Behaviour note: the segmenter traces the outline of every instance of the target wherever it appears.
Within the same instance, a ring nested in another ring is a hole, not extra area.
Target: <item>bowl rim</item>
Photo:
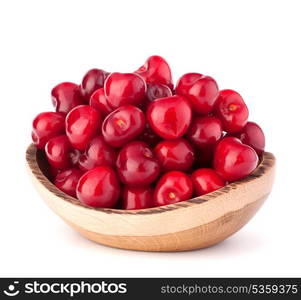
[[[248,176],[240,180],[228,184],[220,189],[207,194],[184,201],[163,206],[143,209],[127,210],[112,208],[98,208],[88,206],[82,203],[76,198],[72,197],[58,189],[46,176],[42,171],[38,162],[38,155],[42,155],[42,150],[37,149],[37,147],[32,143],[27,147],[26,154],[26,160],[28,168],[34,177],[51,193],[65,201],[84,208],[109,214],[136,215],[134,214],[144,215],[161,213],[186,207],[198,204],[201,204],[213,199],[222,194],[228,193],[231,189],[237,189],[237,187],[262,176],[275,165],[275,156],[269,152],[264,152],[261,161],[255,170]]]

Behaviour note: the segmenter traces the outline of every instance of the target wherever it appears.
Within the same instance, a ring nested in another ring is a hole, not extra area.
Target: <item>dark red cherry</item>
[[[158,178],[160,171],[160,167],[159,163],[150,147],[144,143],[139,141],[135,141],[128,144],[122,148],[118,156],[116,164],[120,180],[125,184],[131,186],[146,186],[150,184]]]
[[[113,111],[113,110],[109,105],[105,96],[103,88],[100,88],[93,93],[90,98],[89,105],[98,110],[104,118],[106,116]]]
[[[90,141],[96,134],[100,132],[102,119],[100,113],[95,109],[90,106],[86,105],[80,105],[71,110],[68,114],[66,118],[66,133],[72,146],[80,151],[84,151]]]
[[[214,146],[221,138],[223,136],[222,125],[221,121],[215,117],[209,116],[207,117],[198,117],[193,120],[189,129],[187,133],[187,138],[195,145],[200,148],[206,148]]]
[[[44,112],[37,115],[33,121],[32,130],[32,139],[34,144],[40,149],[44,149],[45,145],[51,138],[65,133],[65,117],[62,113],[52,112]]]
[[[91,96],[97,89],[102,88],[104,87],[104,83],[109,74],[109,73],[103,70],[94,68],[88,71],[83,78],[80,88],[80,91],[83,98],[87,101],[88,103]]]
[[[45,151],[47,159],[50,165],[55,168],[63,170],[66,169],[71,166],[71,160],[70,153],[72,149],[71,145],[66,135],[62,135],[50,139],[47,143],[45,147]]]
[[[114,167],[116,162],[117,156],[117,151],[113,148],[108,145],[104,140],[105,139],[101,136],[95,136],[91,141],[87,147],[85,153],[80,156],[79,163],[79,167],[84,171],[86,171],[94,168],[97,166],[103,166],[105,165]]]
[[[159,56],[151,56],[146,60],[145,64],[138,69],[138,70],[134,72],[138,74],[148,83],[157,83],[165,85],[172,89],[173,87],[172,76],[170,68],[168,64],[165,60],[165,59]]]
[[[172,172],[165,173],[160,179],[157,184],[155,188],[154,195],[154,205],[159,206],[171,204],[187,200],[191,198],[193,194],[193,185],[191,180],[188,175],[182,172],[178,171],[170,171]]]
[[[104,90],[109,106],[115,109],[121,106],[129,104],[138,106],[143,104],[143,101],[145,97],[146,89],[146,83],[141,77],[136,74],[132,73],[119,73],[115,72],[110,74],[105,82]]]
[[[258,164],[258,156],[254,149],[249,146],[244,144],[238,139],[234,137],[226,137],[219,142],[216,148],[214,155],[214,168],[219,175],[224,179],[228,181],[233,181],[241,179],[249,175],[254,171]]]
[[[176,90],[176,94],[186,97],[190,102],[192,106],[193,111],[197,113],[205,115],[209,113],[213,110],[215,102],[217,98],[218,94],[218,87],[216,82],[213,78],[196,73],[189,73],[182,76],[179,80],[177,84]]]
[[[51,94],[53,106],[54,106],[56,111],[62,113],[67,114],[70,110],[79,105],[84,104],[84,101],[80,94],[79,87],[78,85],[70,82],[64,82],[57,85],[52,89]]]
[[[151,129],[149,124],[147,122],[145,128],[145,129],[141,135],[140,135],[138,139],[143,142],[145,142],[148,146],[153,147],[158,144],[161,140],[161,137],[160,137]]]
[[[226,181],[221,177],[214,170],[207,168],[203,168],[196,170],[192,175],[192,181],[194,185],[195,195],[200,196],[209,193],[221,188],[226,185]]]
[[[156,99],[161,98],[168,97],[172,96],[172,92],[170,88],[167,86],[162,84],[152,83],[148,83],[147,86],[146,97],[149,102],[151,102]]]
[[[163,138],[168,139],[175,139],[181,137],[185,134],[188,129],[190,125],[192,114],[191,108],[189,102],[184,98],[180,96],[173,96],[171,97],[161,98],[154,101],[150,104],[147,110],[147,119],[153,131]]]
[[[259,125],[253,122],[248,122],[243,129],[239,132],[234,134],[235,137],[239,138],[242,142],[243,143],[250,146],[256,151],[258,155],[262,155],[264,151],[265,147],[265,136],[263,131]]]
[[[163,171],[169,171],[174,170],[185,171],[191,168],[194,162],[195,158],[194,150],[186,139],[180,138],[181,139],[169,140],[164,140],[159,143],[155,148],[155,153],[160,163],[161,167]]]
[[[55,186],[65,193],[73,197],[76,197],[76,187],[78,183],[79,180],[83,174],[84,173],[80,170],[75,168],[71,168],[71,169],[66,170],[56,175],[54,182]]]
[[[138,108],[132,105],[125,105],[120,107],[107,116],[103,123],[102,128],[102,133],[105,140],[110,146],[116,147],[120,147],[139,136],[145,129],[145,118],[143,112]]]
[[[220,92],[215,105],[215,113],[222,122],[224,130],[229,133],[233,133],[238,132],[243,129],[247,122],[249,113],[248,109],[242,97],[236,92],[232,90],[222,90]]]
[[[122,208],[127,210],[138,209],[144,209],[153,207],[153,191],[151,187],[125,187],[123,192],[122,207]]]
[[[86,205],[94,207],[113,208],[117,203],[119,198],[120,192],[120,186],[118,178],[115,172],[111,167],[107,166],[100,166],[86,172],[80,179],[77,186],[77,196],[80,201]]]

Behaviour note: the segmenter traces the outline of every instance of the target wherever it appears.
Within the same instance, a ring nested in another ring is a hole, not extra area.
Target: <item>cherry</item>
[[[192,182],[193,182],[196,195],[199,196],[209,193],[221,188],[226,185],[226,181],[217,174],[214,170],[207,168],[203,168],[196,170],[192,175]]]
[[[168,97],[172,96],[172,92],[170,88],[167,86],[162,84],[154,83],[149,83],[148,85],[147,83],[146,100],[147,98],[148,102],[151,102],[156,99],[161,98]]]
[[[145,129],[141,135],[140,135],[138,139],[141,141],[145,142],[148,146],[153,147],[158,144],[161,140],[161,138],[155,133],[154,132],[150,127],[149,123],[146,123]]]
[[[215,105],[215,113],[220,120],[221,120],[223,124],[224,130],[230,133],[234,133],[239,131],[243,129],[247,122],[249,113],[246,105],[242,97],[237,92],[227,89],[229,90],[224,90],[220,91],[218,98]]]
[[[101,136],[95,136],[90,142],[86,149],[85,153],[80,156],[79,163],[79,168],[85,171],[89,170],[96,167],[97,166],[105,165],[114,167],[117,157],[117,151],[113,148],[108,145],[104,140],[105,139]]]
[[[258,165],[258,156],[254,149],[249,146],[244,144],[238,139],[234,137],[226,137],[219,142],[216,148],[214,155],[214,168],[221,177],[228,181],[233,181],[238,180],[247,176],[251,174]]]
[[[159,180],[155,188],[154,195],[154,205],[159,206],[166,205],[179,202],[187,200],[191,198],[193,194],[193,185],[191,180],[188,175],[182,172],[178,171],[171,171],[164,174]]]
[[[62,113],[52,112],[44,112],[37,115],[33,121],[32,135],[32,139],[37,148],[43,149],[50,138],[63,134],[64,134],[65,130],[65,118]]]
[[[134,72],[138,74],[148,83],[156,83],[166,85],[170,88],[172,89],[173,87],[172,76],[170,68],[168,64],[162,57],[158,56],[151,56],[146,60],[145,64],[138,69],[138,70]]]
[[[259,125],[253,122],[248,122],[245,126],[240,132],[233,134],[235,137],[239,138],[242,142],[243,143],[252,147],[257,153],[260,157],[263,153],[265,148],[265,136],[263,131]]]
[[[165,140],[159,143],[155,148],[155,153],[160,163],[162,170],[165,171],[175,170],[184,171],[190,169],[193,164],[195,157],[194,151],[188,141],[182,138],[178,139],[172,140]]]
[[[147,119],[153,131],[163,138],[168,139],[175,139],[183,136],[187,131],[191,121],[192,113],[190,105],[188,101],[184,98],[180,96],[172,96],[158,99],[152,102],[149,106],[146,113]]]
[[[86,172],[80,179],[77,186],[76,191],[78,199],[83,203],[89,206],[95,207],[112,208],[117,204],[119,198],[120,192],[120,186],[118,178],[115,172],[111,167],[107,166],[100,166]]]
[[[103,70],[94,68],[88,71],[83,78],[80,88],[80,91],[83,98],[88,102],[91,96],[97,89],[102,88],[104,87],[104,83],[109,74],[109,73]]]
[[[83,174],[83,172],[78,169],[74,168],[72,168],[64,171],[56,175],[54,182],[55,186],[65,193],[73,197],[76,197],[76,187],[78,183],[79,180]]]
[[[145,186],[150,184],[157,179],[160,173],[160,167],[159,163],[150,147],[144,143],[139,141],[135,141],[128,144],[122,148],[118,156],[116,164],[120,180],[125,184],[131,186]]]
[[[91,139],[100,131],[101,125],[101,121],[102,121],[100,113],[95,109],[87,105],[80,105],[71,110],[68,114],[66,118],[66,133],[72,146],[80,151],[84,151]]]
[[[215,102],[217,98],[218,94],[218,86],[216,82],[213,78],[196,73],[187,73],[180,78],[177,84],[176,89],[176,94],[184,96],[191,102],[192,108],[196,113],[203,114],[208,114],[213,110]]]
[[[195,145],[200,148],[212,147],[220,140],[223,134],[221,121],[217,117],[208,116],[206,117],[198,117],[193,120],[187,134],[188,139]]]
[[[145,97],[146,89],[146,84],[144,80],[138,75],[133,73],[119,73],[115,72],[110,74],[105,82],[104,90],[108,105],[114,109],[115,109],[123,105],[129,104],[138,106],[142,104]]]
[[[66,169],[71,166],[71,158],[69,154],[72,149],[71,145],[66,135],[62,135],[50,139],[47,143],[45,147],[45,151],[46,155],[48,161],[51,166],[57,169],[62,169],[60,170]]]
[[[136,209],[141,209],[150,208],[154,206],[153,203],[153,193],[152,188],[148,187],[125,187],[123,193],[123,195],[122,208],[127,210]]]
[[[67,114],[70,110],[79,105],[84,104],[84,100],[82,98],[80,94],[79,87],[78,85],[70,82],[64,82],[57,85],[53,88],[51,92],[52,102],[54,106],[56,111],[62,113]]]
[[[125,105],[120,107],[107,116],[103,123],[102,128],[102,133],[105,140],[110,146],[116,147],[120,147],[132,140],[138,136],[144,131],[145,127],[145,118],[143,112],[138,108],[132,105]]]
[[[105,96],[103,88],[100,88],[93,93],[90,98],[89,105],[98,110],[101,114],[101,115],[105,117],[106,116],[114,110],[109,106],[109,105]]]

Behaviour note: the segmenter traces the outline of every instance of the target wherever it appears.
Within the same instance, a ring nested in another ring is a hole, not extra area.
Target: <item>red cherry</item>
[[[193,120],[187,134],[188,139],[195,145],[200,148],[205,148],[214,146],[221,138],[223,134],[221,121],[215,117],[207,116],[209,117],[198,117]]]
[[[186,97],[191,103],[193,111],[194,111],[200,114],[206,114],[210,113],[213,109],[216,100],[218,95],[218,87],[216,82],[213,78],[196,73],[189,73],[182,76],[179,80],[177,84],[176,90],[176,94]]]
[[[72,109],[75,107],[84,103],[84,101],[81,96],[79,90],[79,86],[76,84],[69,82],[64,82],[57,85],[53,88],[51,92],[52,102],[54,106],[56,111],[59,112],[66,114]]]
[[[136,74],[132,73],[119,73],[115,72],[110,74],[105,82],[104,90],[109,106],[115,109],[123,105],[129,104],[138,106],[142,104],[145,97],[146,89],[146,83],[141,77]]]
[[[111,167],[105,166],[100,166],[86,172],[80,179],[78,183],[76,191],[78,199],[83,203],[89,206],[95,207],[112,208],[117,204],[119,198],[120,192],[120,185],[117,176],[115,172]]]
[[[253,122],[248,122],[243,129],[239,132],[234,134],[235,137],[239,138],[242,142],[243,143],[250,146],[256,151],[258,155],[262,155],[264,151],[265,147],[265,136],[263,131],[259,125]]]
[[[191,121],[192,113],[190,105],[188,101],[184,98],[180,96],[170,96],[172,97],[161,98],[154,101],[150,104],[147,110],[147,118],[150,125],[154,132],[163,138],[168,139],[175,139],[183,136],[187,131]]]
[[[153,203],[153,193],[152,188],[148,187],[125,187],[123,193],[123,195],[122,208],[127,210],[136,209],[141,209],[150,208],[154,206]]]
[[[221,188],[226,185],[226,184],[225,180],[218,175],[214,170],[207,168],[203,168],[195,171],[192,175],[192,182],[193,182],[196,195],[199,196],[209,193]]]
[[[44,149],[45,145],[51,138],[65,133],[65,118],[63,114],[55,112],[44,112],[37,115],[33,121],[32,136],[33,143],[40,149]]]
[[[147,122],[145,128],[145,129],[141,135],[139,136],[139,140],[146,143],[148,146],[153,147],[158,144],[161,140],[161,138],[151,129],[149,124]]]
[[[246,105],[242,97],[236,92],[232,90],[222,90],[219,94],[218,98],[215,105],[215,112],[217,116],[223,123],[224,130],[230,133],[234,133],[239,131],[243,129],[247,122],[249,113]]]
[[[80,88],[80,91],[83,98],[88,102],[91,96],[97,89],[102,88],[104,87],[104,83],[109,74],[109,73],[103,70],[99,69],[92,69],[87,72],[83,78]]]
[[[101,114],[101,115],[105,117],[106,116],[114,110],[109,106],[109,105],[105,96],[103,88],[100,88],[93,93],[90,98],[89,105],[98,110]]]
[[[84,151],[91,139],[100,131],[101,125],[101,121],[102,121],[100,113],[95,109],[87,105],[80,105],[71,110],[68,114],[66,118],[66,133],[72,146],[80,151]]]
[[[188,141],[182,138],[178,139],[172,140],[165,140],[159,143],[154,150],[157,157],[159,161],[163,171],[177,170],[181,171],[185,171],[191,168],[193,164],[195,157],[194,151]]]
[[[97,166],[105,165],[114,167],[117,157],[117,151],[111,147],[105,142],[103,137],[102,136],[98,136],[93,138],[87,147],[85,153],[80,156],[79,163],[79,167],[84,171],[86,171],[94,168]]]
[[[66,169],[71,166],[71,160],[69,154],[72,149],[71,145],[66,135],[62,135],[50,139],[47,143],[45,147],[45,151],[47,159],[50,165],[57,169],[62,169],[60,170]]]
[[[138,74],[148,83],[155,83],[167,85],[168,87],[172,89],[173,87],[172,76],[170,68],[168,64],[162,57],[158,56],[151,56],[146,60],[145,64],[138,69],[138,70],[134,72]]]
[[[172,172],[165,173],[160,179],[157,184],[155,188],[154,195],[154,202],[155,206],[159,206],[166,205],[183,201],[187,200],[191,198],[193,194],[193,185],[191,179],[186,174],[179,171],[170,171]]]
[[[135,141],[128,144],[123,148],[121,150],[118,156],[116,164],[120,180],[125,184],[131,186],[145,186],[150,184],[158,178],[160,171],[160,165],[153,152],[145,143],[139,141]]]
[[[251,174],[258,165],[258,156],[253,148],[249,146],[244,144],[238,139],[234,137],[226,137],[220,141],[216,148],[214,155],[214,168],[221,177],[228,181],[233,181],[241,179]]]
[[[55,186],[65,193],[73,197],[76,197],[76,187],[78,183],[79,180],[83,174],[83,172],[77,169],[73,168],[64,171],[58,174],[55,178],[54,182]]]
[[[161,98],[168,97],[172,96],[172,92],[170,88],[167,86],[162,84],[150,83],[151,84],[147,84],[147,86],[146,97],[149,102],[151,102],[156,99]]]
[[[145,118],[143,112],[138,108],[132,105],[125,105],[120,107],[107,116],[103,123],[102,128],[102,133],[105,140],[110,146],[116,147],[120,147],[139,136],[143,132],[145,128]]]

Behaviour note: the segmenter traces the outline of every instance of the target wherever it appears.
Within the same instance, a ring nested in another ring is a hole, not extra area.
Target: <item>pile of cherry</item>
[[[86,205],[96,207],[139,209],[165,205],[182,201],[217,190],[228,183],[248,176],[255,169],[264,150],[265,142],[263,131],[256,123],[248,122],[248,109],[241,95],[232,90],[219,90],[216,81],[211,77],[196,73],[187,73],[180,78],[174,89],[170,67],[162,57],[152,56],[134,73],[108,73],[99,69],[88,70],[80,85],[69,82],[61,83],[54,87],[51,94],[56,112],[42,112],[33,121],[32,139],[36,147],[44,151],[49,164],[50,180],[63,192],[77,198]]]

